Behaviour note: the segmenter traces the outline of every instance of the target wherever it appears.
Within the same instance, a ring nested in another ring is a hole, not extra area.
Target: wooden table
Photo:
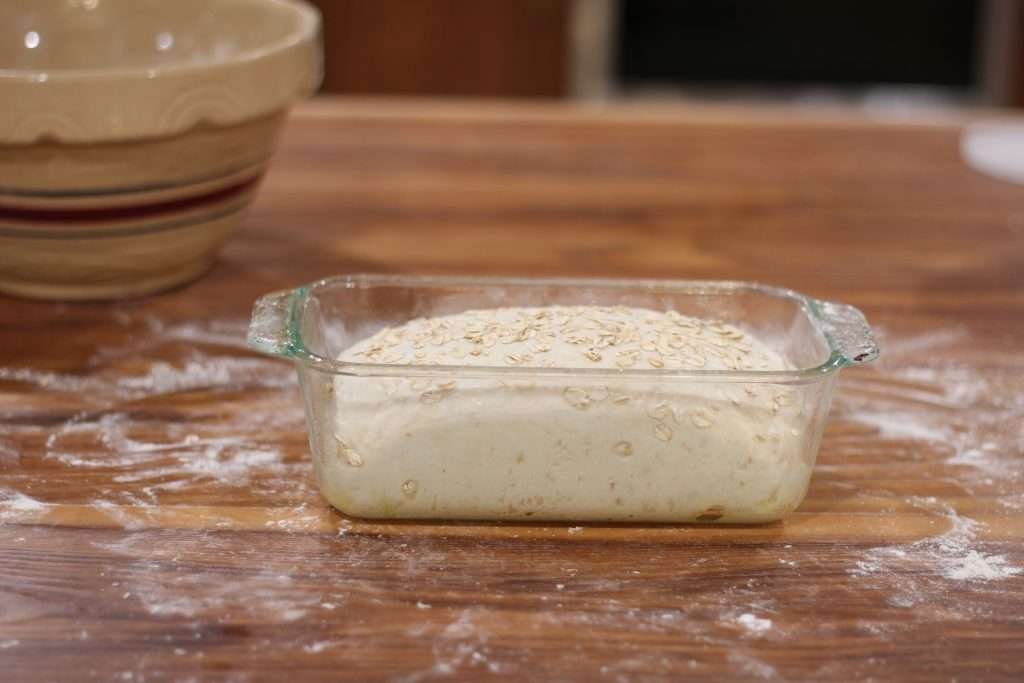
[[[186,288],[134,302],[75,305],[0,299],[0,679],[5,681],[556,680],[560,681],[765,680],[1023,680],[1024,669],[1024,189],[973,173],[960,161],[956,117],[881,122],[852,114],[706,108],[576,110],[553,107],[319,101],[298,110],[245,229],[210,275]],[[319,498],[313,480],[293,368],[247,351],[242,342],[251,303],[260,294],[329,275],[355,271],[753,279],[859,305],[877,327],[884,355],[874,367],[845,371],[807,501],[785,524],[756,527],[375,523],[342,518]]]

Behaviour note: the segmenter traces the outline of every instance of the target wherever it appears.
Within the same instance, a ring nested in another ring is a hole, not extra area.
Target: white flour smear
[[[89,401],[100,405],[120,400],[137,400],[149,397],[200,389],[242,387],[258,389],[288,388],[297,386],[293,369],[268,359],[225,356],[210,356],[195,350],[190,358],[178,366],[164,361],[151,361],[145,374],[112,377],[102,372],[86,376],[40,371],[28,368],[0,368],[0,380],[28,383],[54,393],[76,394]],[[290,371],[283,374],[282,369]]]
[[[896,347],[896,359],[888,358],[889,348],[885,348],[886,359],[881,370],[865,370],[844,375],[834,408],[834,419],[853,423],[872,429],[878,438],[906,446],[914,453],[913,442],[929,442],[929,451],[943,454],[934,475],[954,483],[968,495],[997,495],[1004,507],[1013,509],[1024,479],[1024,372],[991,374],[966,366],[939,361],[931,365],[904,365],[898,361],[904,349],[942,351],[943,345],[964,340],[966,331],[933,332],[920,338],[889,342]]]
[[[851,575],[883,587],[896,587],[887,600],[894,607],[925,609],[929,612],[941,612],[944,617],[957,618],[984,615],[986,609],[980,601],[964,603],[946,600],[951,584],[961,584],[979,590],[979,584],[997,583],[986,589],[991,598],[998,600],[1000,581],[1017,578],[1024,572],[1024,568],[1010,565],[1005,556],[989,551],[990,544],[978,540],[978,522],[958,514],[950,507],[929,496],[908,501],[922,509],[942,516],[948,523],[948,528],[944,533],[909,544],[877,547],[868,550],[850,571]]]
[[[210,345],[218,345],[231,348],[248,349],[245,341],[249,323],[244,320],[214,320],[202,322],[190,322],[171,325],[167,325],[155,317],[148,317],[147,323],[151,332],[155,338],[166,340],[179,340]]]
[[[919,414],[904,412],[894,412],[886,410],[875,410],[868,408],[862,408],[846,414],[846,419],[875,428],[879,437],[892,440],[916,440],[946,443],[955,437],[951,430],[949,425],[924,419]]]
[[[909,356],[913,355],[918,356],[937,349],[946,348],[969,337],[969,331],[963,327],[954,327],[934,330],[921,334],[904,337],[895,335],[882,326],[874,326],[873,330],[883,352],[879,362],[883,367],[904,364]]]
[[[138,484],[141,491],[153,500],[161,490],[178,490],[203,483],[237,487],[251,485],[253,481],[266,485],[252,491],[270,493],[284,481],[292,479],[302,488],[308,463],[302,462],[285,463],[283,451],[270,444],[282,429],[304,431],[302,411],[298,407],[269,405],[264,409],[240,413],[227,421],[196,424],[189,422],[148,423],[123,412],[81,413],[51,432],[45,443],[45,457],[72,468],[88,469],[108,473],[111,484]],[[161,441],[138,438],[134,434],[161,432]],[[282,396],[281,401],[297,397]]]
[[[226,481],[245,480],[245,465],[275,465],[280,463],[280,452],[256,446],[245,436],[215,437],[202,437],[190,432],[196,428],[191,425],[170,425],[163,428],[169,440],[158,442],[139,441],[128,437],[133,423],[125,413],[103,413],[96,417],[80,416],[70,420],[48,437],[46,456],[72,466],[90,468],[123,468],[164,462],[169,458],[176,461],[171,467],[181,467],[181,473],[206,476]],[[148,469],[139,473],[140,477],[150,478],[163,473]],[[251,428],[257,425],[244,425]]]
[[[78,405],[81,409],[56,427],[14,426],[7,431],[23,430],[27,440],[38,440],[40,454],[70,471],[89,470],[96,481],[105,482],[95,506],[109,512],[119,505],[155,505],[164,494],[204,491],[216,501],[215,487],[245,488],[247,495],[279,500],[281,490],[289,493],[284,502],[312,493],[305,458],[287,461],[279,444],[284,434],[290,443],[304,443],[305,425],[293,367],[255,354],[238,355],[237,350],[245,347],[245,321],[212,321],[168,326],[150,316],[142,321],[145,332],[130,337],[122,344],[99,348],[89,361],[90,373],[78,375],[25,368],[0,368],[0,380],[32,384],[59,397],[59,405]],[[18,512],[39,512],[7,502],[0,504],[9,520]],[[163,397],[160,410],[145,408],[147,399]],[[21,456],[8,454],[5,439],[0,463]],[[202,401],[179,397],[191,392],[203,392]],[[119,320],[126,327],[134,323],[126,313]]]
[[[37,513],[47,509],[47,504],[33,498],[20,492],[6,489],[0,489],[0,525],[8,519],[15,520],[25,515],[25,513]]]
[[[341,643],[329,641],[316,641],[302,647],[303,651],[307,653],[314,654],[318,653],[335,646],[341,645]]]
[[[243,561],[238,568],[225,567],[214,559],[220,547],[216,534],[205,534],[185,539],[179,536],[160,538],[158,542],[145,535],[134,535],[113,543],[93,543],[96,548],[133,560],[126,565],[121,564],[116,581],[111,581],[109,591],[138,603],[145,612],[156,617],[200,619],[218,619],[229,613],[235,618],[249,618],[272,623],[289,623],[302,619],[315,610],[320,611],[322,603],[343,604],[347,598],[342,592],[328,596],[298,580],[303,568],[292,566],[273,568]],[[196,555],[209,558],[207,566],[196,565]],[[187,564],[181,560],[184,556],[191,558]]]
[[[928,363],[930,355],[941,358],[951,344],[963,344],[968,333],[958,328],[900,340],[886,334],[881,367],[844,376],[835,407],[836,420],[864,427],[889,444],[887,456],[897,470],[907,461],[934,458],[934,467],[929,470],[931,479],[962,490],[964,496],[991,500],[1010,513],[1020,509],[1020,489],[1024,480],[1024,373],[988,373],[969,366],[939,360]],[[965,618],[986,614],[1009,586],[1024,579],[1024,568],[1012,564],[1002,552],[999,544],[982,540],[983,526],[936,497],[906,497],[896,492],[873,490],[864,494],[888,496],[936,517],[945,529],[939,534],[913,543],[876,547],[862,552],[849,572],[861,586],[886,591],[889,605],[920,610],[922,618]],[[863,435],[836,438],[841,457],[861,458],[864,439]],[[948,593],[954,586],[973,592],[975,601],[948,600]]]
[[[779,680],[779,675],[776,669],[768,664],[757,659],[747,654],[739,652],[730,652],[727,657],[728,661],[734,665],[743,674],[760,679],[769,680]]]
[[[208,389],[212,387],[253,384],[261,388],[289,387],[295,384],[290,375],[283,377],[269,368],[267,361],[261,359],[224,357],[204,358],[200,356],[179,366],[159,361],[152,364],[148,372],[143,375],[122,378],[117,381],[116,389],[131,395],[136,393],[146,396],[169,394],[197,389]]]
[[[736,618],[738,624],[751,633],[757,634],[761,634],[771,629],[773,622],[769,619],[757,617],[750,613],[745,613]]]
[[[246,339],[248,320],[213,320],[168,324],[153,316],[145,316],[141,321],[144,331],[141,336],[135,337],[125,344],[96,348],[88,364],[93,367],[104,365],[118,359],[146,356],[155,348],[175,344],[183,348],[202,347],[220,347],[247,350]],[[119,322],[126,326],[135,326],[140,322],[127,315]]]

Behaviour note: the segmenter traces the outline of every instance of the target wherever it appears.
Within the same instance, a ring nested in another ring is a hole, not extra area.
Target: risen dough
[[[521,369],[514,377],[337,377],[333,385],[333,433],[320,435],[318,471],[325,496],[343,512],[366,517],[400,517],[752,522],[778,519],[797,505],[806,491],[811,464],[803,455],[814,452],[799,389],[774,384],[695,381],[666,378],[584,378],[530,373],[528,368],[615,368],[619,369],[786,370],[788,363],[762,342],[729,324],[643,309],[581,306],[482,310],[412,322],[377,333],[341,353],[341,361],[413,365],[501,366]]]

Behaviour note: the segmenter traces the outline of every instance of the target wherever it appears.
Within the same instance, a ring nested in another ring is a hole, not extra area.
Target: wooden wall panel
[[[325,68],[324,91],[337,93],[508,96],[561,96],[567,91],[568,22],[571,8],[568,0],[399,0],[316,0],[324,16]]]

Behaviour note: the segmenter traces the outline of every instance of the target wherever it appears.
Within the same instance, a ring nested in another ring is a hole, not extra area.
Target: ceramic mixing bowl
[[[295,101],[316,91],[322,75],[318,12],[304,3],[288,0],[5,0],[0,5],[0,291],[33,297],[79,299],[124,297],[154,292],[195,278],[212,265],[223,242],[236,228],[266,169],[288,108]]]

